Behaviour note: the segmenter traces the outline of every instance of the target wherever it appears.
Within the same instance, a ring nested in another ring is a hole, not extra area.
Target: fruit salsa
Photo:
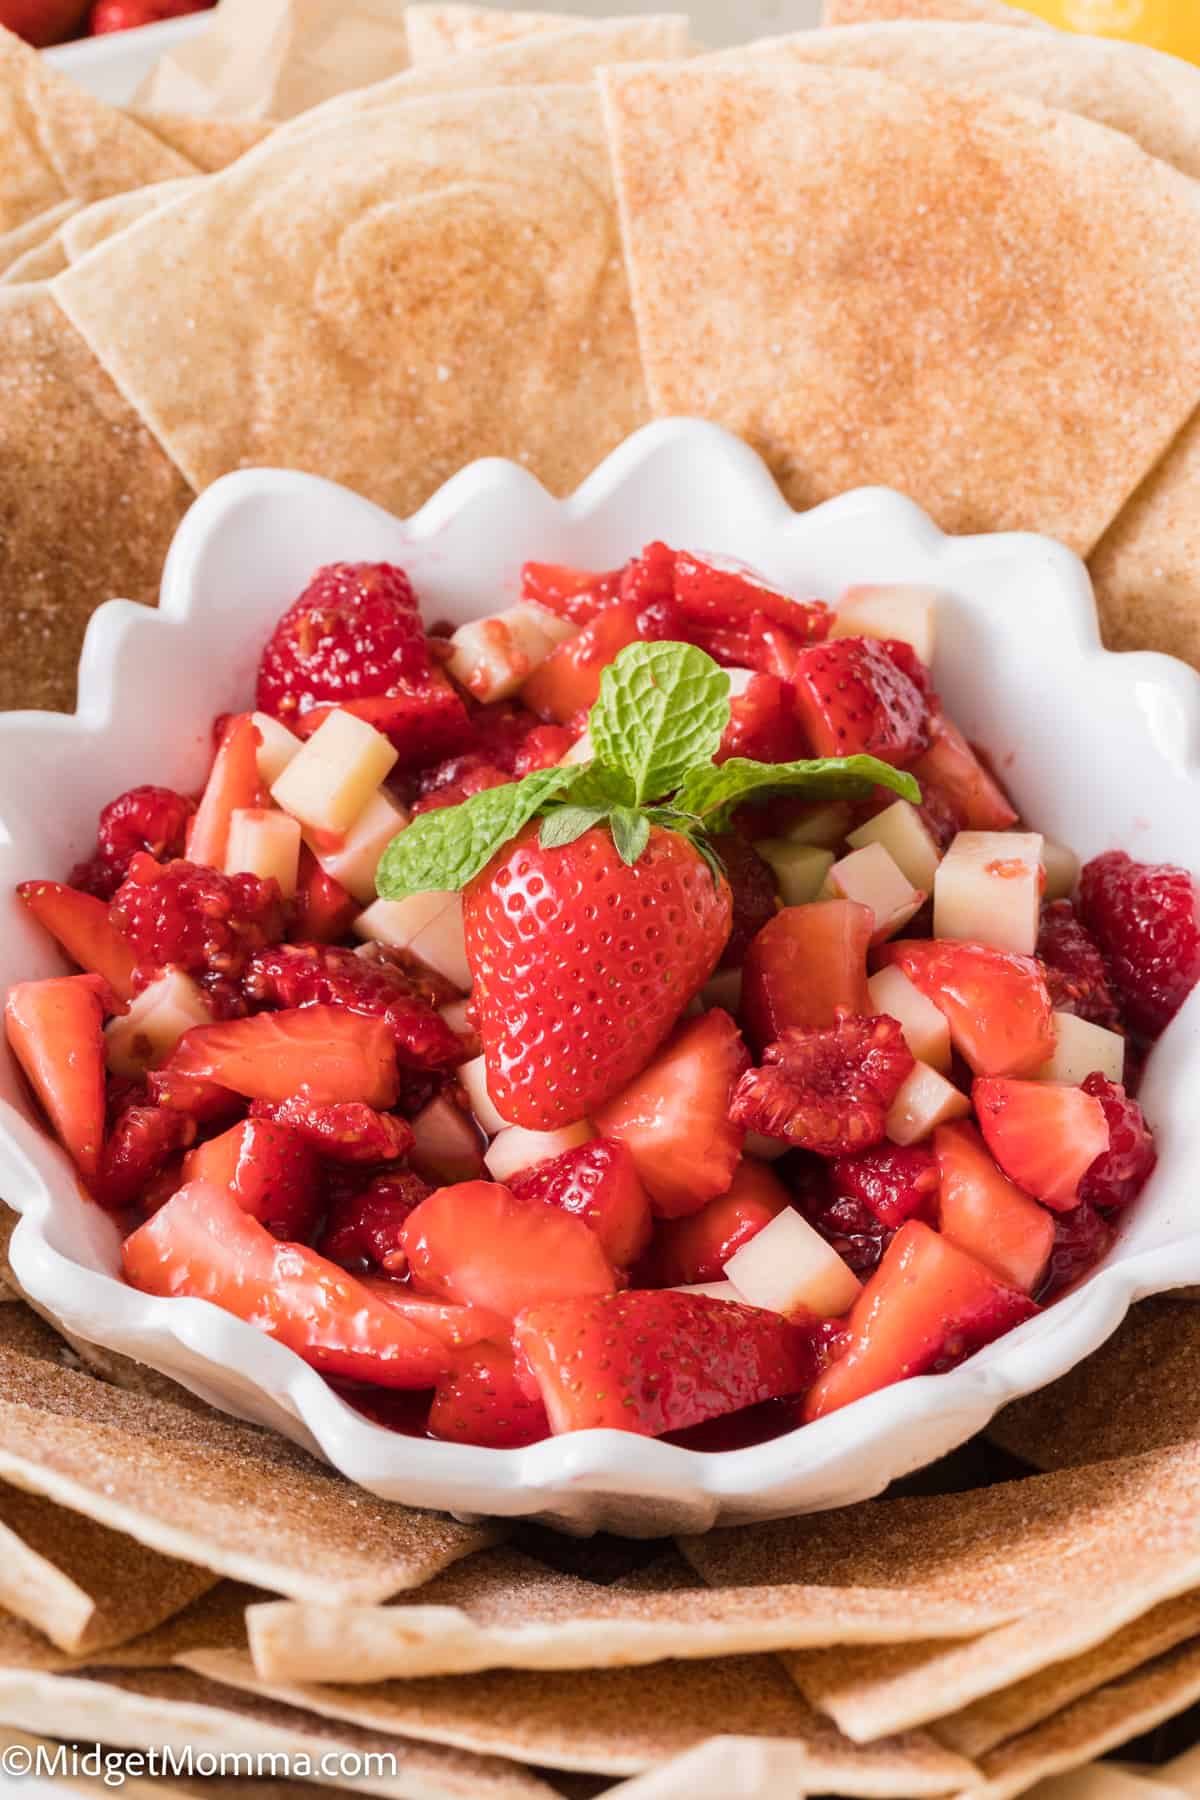
[[[104,807],[93,852],[66,879],[24,882],[19,898],[82,973],[15,985],[6,999],[8,1041],[90,1198],[122,1223],[124,1278],[147,1294],[206,1298],[287,1345],[372,1418],[441,1439],[505,1448],[596,1426],[722,1448],[812,1421],[903,1378],[945,1370],[1033,1315],[1096,1265],[1155,1165],[1154,1141],[1134,1094],[1143,1058],[1200,976],[1198,896],[1190,874],[1109,851],[1086,865],[1021,821],[1002,786],[944,709],[930,675],[939,595],[913,586],[852,588],[835,607],[791,597],[739,565],[654,544],[614,573],[527,564],[519,604],[455,630],[424,621],[409,578],[393,565],[327,566],[282,616],[261,656],[254,709],[215,721],[211,773],[198,797],[139,785]]]

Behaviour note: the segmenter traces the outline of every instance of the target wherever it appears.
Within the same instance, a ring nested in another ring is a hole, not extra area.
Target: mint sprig
[[[748,798],[765,790],[807,792],[813,800],[865,798],[872,784],[885,787],[914,804],[920,801],[920,788],[913,776],[871,756],[861,754],[846,758],[817,759],[781,764],[767,764],[744,758],[732,758],[721,764],[692,768],[682,782],[675,803],[680,810],[699,818],[710,832],[724,831],[734,810]]]
[[[536,771],[518,782],[484,790],[456,806],[428,812],[413,820],[386,848],[377,870],[376,887],[381,897],[398,900],[423,891],[458,891],[478,875],[500,848],[512,838],[552,800],[564,798],[591,765],[583,764]]]
[[[627,775],[633,787],[632,802],[636,807],[675,792],[692,768],[712,762],[730,717],[730,682],[727,673],[700,649],[676,641],[630,644],[602,674],[598,700],[589,717],[589,730],[598,763]]]

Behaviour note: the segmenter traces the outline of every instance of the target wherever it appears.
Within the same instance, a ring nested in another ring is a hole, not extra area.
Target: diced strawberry
[[[765,1066],[747,1071],[736,1088],[729,1116],[746,1129],[831,1158],[867,1149],[883,1140],[887,1110],[916,1063],[898,1023],[885,1015],[867,1017],[843,1016],[831,1027],[816,1030],[790,1029],[764,1052]]]
[[[824,639],[832,616],[823,602],[800,602],[770,585],[763,576],[729,559],[675,551],[670,594],[679,619],[677,634],[728,666],[749,667],[780,675],[790,683],[791,675],[775,670],[765,650],[768,633],[788,640],[797,647]],[[665,547],[652,546],[642,559],[643,563]]]
[[[655,1214],[671,1219],[691,1213],[729,1188],[740,1156],[744,1132],[728,1118],[734,1088],[750,1061],[737,1026],[725,1011],[714,1009],[683,1024],[640,1074],[617,1096],[594,1113],[594,1124],[602,1136],[619,1139],[629,1147]]]
[[[735,756],[765,762],[786,762],[803,758],[807,753],[806,738],[796,716],[794,692],[790,685],[773,674],[756,673],[741,693],[732,698],[729,722],[713,761],[721,763]]]
[[[514,775],[481,752],[471,751],[449,759],[422,773],[419,779],[421,793],[411,809],[414,816],[459,805],[476,794],[492,788],[507,785],[514,779]]]
[[[402,1243],[417,1289],[461,1304],[476,1305],[511,1319],[525,1307],[550,1299],[612,1292],[618,1282],[596,1236],[582,1220],[553,1208],[525,1204],[499,1184],[477,1181],[439,1189],[413,1211],[403,1229]]]
[[[65,952],[81,969],[101,975],[119,997],[127,1000],[133,992],[134,955],[127,941],[117,933],[110,920],[108,904],[91,894],[54,882],[32,881],[18,885],[18,895],[38,922],[53,935]]]
[[[376,1176],[367,1186],[335,1195],[329,1207],[322,1236],[317,1246],[321,1254],[351,1271],[379,1271],[392,1276],[403,1276],[407,1270],[407,1259],[402,1242],[403,1227],[411,1213],[433,1191],[427,1182],[411,1171],[399,1170]]]
[[[630,1150],[621,1142],[599,1138],[528,1168],[509,1179],[510,1190],[519,1200],[547,1204],[580,1218],[596,1234],[609,1262],[617,1269],[630,1269],[646,1249],[651,1233],[651,1218],[648,1200]]]
[[[96,976],[84,975],[16,984],[9,990],[5,1004],[5,1024],[9,1044],[60,1140],[86,1180],[94,1180],[99,1172],[105,1129],[105,1097],[104,1012]]]
[[[816,1380],[805,1405],[805,1418],[812,1421],[907,1377],[944,1371],[1038,1312],[1029,1297],[1001,1282],[978,1261],[921,1222],[913,1219],[900,1229],[850,1313],[843,1354]]]
[[[394,1160],[408,1152],[413,1145],[413,1132],[407,1121],[393,1114],[380,1112],[360,1102],[319,1104],[298,1093],[283,1101],[255,1100],[250,1111],[254,1119],[271,1120],[289,1129],[322,1157],[333,1162],[355,1165],[376,1164]]]
[[[883,946],[881,962],[897,965],[915,986],[942,1012],[948,1022],[954,1046],[978,1076],[1030,1075],[1052,1057],[1056,1039],[1051,1000],[1037,960],[977,943],[905,940]]]
[[[522,779],[525,775],[558,765],[570,751],[577,737],[567,726],[546,724],[539,726],[526,736],[517,752],[513,774],[516,779]]]
[[[904,1147],[886,1143],[852,1156],[841,1156],[834,1161],[831,1172],[834,1189],[839,1195],[861,1201],[884,1227],[894,1231],[912,1217],[932,1220],[939,1186],[938,1164],[932,1152],[919,1145]]]
[[[270,948],[253,957],[247,967],[242,985],[252,1004],[294,1008],[317,1004],[344,1008],[355,1014],[384,1020],[395,1039],[397,1054],[404,1065],[422,1069],[445,1069],[463,1061],[463,1045],[420,988],[418,981],[392,960],[368,959],[349,949],[315,944],[297,944]]]
[[[1098,1100],[1103,1110],[1109,1131],[1109,1148],[1088,1170],[1080,1186],[1080,1201],[1105,1210],[1120,1209],[1130,1204],[1138,1195],[1156,1166],[1157,1154],[1153,1138],[1139,1104],[1128,1096],[1124,1088],[1095,1071],[1082,1082],[1082,1091]]]
[[[623,602],[606,609],[578,634],[558,646],[523,685],[521,698],[542,719],[566,725],[577,712],[589,710],[597,699],[603,670],[612,663],[621,650],[641,637],[637,606]]]
[[[874,926],[872,909],[849,900],[835,900],[782,909],[753,939],[745,954],[741,1012],[749,1042],[760,1051],[790,1028],[824,1028],[833,1025],[840,1009],[856,1015],[869,1014],[871,1004],[867,986],[867,955]]]
[[[864,1201],[852,1195],[840,1193],[833,1173],[843,1161],[854,1161],[858,1158],[827,1160],[815,1155],[799,1151],[790,1153],[784,1166],[797,1210],[835,1250],[855,1275],[864,1280],[875,1270],[895,1234]]]
[[[388,739],[398,753],[397,770],[413,769],[456,752],[471,740],[471,726],[464,701],[441,670],[431,670],[418,684],[398,683],[392,692],[383,696],[350,700],[333,705],[318,705],[288,723],[302,740],[312,736],[333,710],[342,710],[362,719]]]
[[[1018,815],[1000,786],[980,761],[957,726],[942,713],[936,713],[930,723],[930,746],[912,765],[912,772],[924,790],[928,787],[939,791],[959,815],[965,828],[973,830],[1007,830],[1017,821]]]
[[[150,1087],[163,1104],[176,1105],[193,1084],[214,1084],[251,1099],[284,1101],[300,1093],[319,1105],[356,1101],[384,1110],[395,1102],[397,1091],[395,1038],[386,1022],[327,1005],[315,1005],[195,1027],[185,1033],[165,1064],[149,1076]]]
[[[147,1192],[164,1169],[195,1140],[196,1122],[183,1114],[136,1101],[121,1108],[107,1133],[99,1171],[90,1188],[93,1197],[110,1210],[119,1211],[138,1203],[144,1205]]]
[[[324,871],[308,846],[301,845],[297,890],[293,900],[289,938],[295,942],[333,943],[348,936],[360,908],[352,896],[331,876]]]
[[[617,599],[621,580],[621,570],[602,573],[579,570],[560,565],[528,562],[522,568],[521,599],[542,606],[561,617],[581,626],[588,624]]]
[[[1109,1126],[1101,1100],[1079,1088],[1038,1081],[985,1079],[974,1082],[973,1101],[984,1139],[1002,1170],[1016,1183],[1055,1211],[1067,1211],[1079,1203],[1080,1185],[1091,1166],[1109,1149]]]
[[[131,943],[142,976],[146,979],[171,964],[209,984],[227,984],[239,978],[251,954],[283,936],[284,912],[278,884],[247,874],[226,875],[215,869],[180,860],[161,866],[148,856],[135,856],[128,876],[113,899],[110,916],[113,926]]]
[[[965,1121],[938,1127],[933,1139],[940,1176],[939,1223],[943,1236],[971,1255],[1009,1285],[1031,1295],[1037,1291],[1054,1246],[1054,1217],[1002,1173],[988,1152],[976,1128]]]
[[[108,902],[124,879],[134,854],[145,853],[165,862],[184,855],[188,824],[194,811],[194,802],[168,788],[143,784],[124,793],[108,804],[99,815],[96,850],[91,858],[71,871],[70,884]]]
[[[357,1276],[366,1290],[456,1353],[448,1368],[453,1368],[463,1352],[507,1342],[511,1331],[511,1320],[480,1307],[448,1302],[415,1293],[408,1283],[389,1274],[368,1274]]]
[[[1079,912],[1083,923],[1104,953],[1131,1025],[1150,1039],[1158,1036],[1176,1014],[1200,978],[1200,904],[1196,882],[1186,870],[1174,866],[1136,863],[1122,851],[1111,851],[1086,863],[1079,882]]]
[[[190,1151],[182,1170],[186,1182],[198,1180],[223,1188],[276,1237],[286,1241],[307,1241],[320,1211],[322,1197],[320,1161],[315,1151],[295,1132],[267,1118],[254,1117]]]
[[[732,901],[732,922],[729,937],[718,965],[723,968],[742,967],[749,944],[778,911],[778,892],[775,874],[770,866],[748,842],[736,833],[723,833],[712,841],[729,881]]]
[[[632,558],[620,572],[619,589],[620,599],[646,611],[674,605],[676,552],[663,542],[657,541],[646,546],[640,555]]]
[[[530,1366],[555,1433],[606,1427],[657,1437],[766,1400],[805,1392],[818,1368],[817,1331],[767,1311],[668,1291],[637,1290],[600,1299],[573,1299],[532,1307],[518,1318],[514,1342]]]
[[[766,1164],[746,1156],[739,1165],[730,1189],[688,1217],[664,1221],[656,1234],[653,1256],[657,1281],[661,1286],[689,1285],[722,1280],[725,1262],[789,1204],[788,1191]]]
[[[871,639],[845,638],[804,650],[798,657],[794,683],[798,711],[814,755],[834,757],[865,753],[895,764],[905,764],[920,753],[927,741],[925,699],[917,685],[898,668],[881,643]]]
[[[1106,964],[1098,946],[1080,922],[1071,901],[1060,900],[1045,907],[1042,913],[1036,953],[1044,968],[1046,983],[1055,1011],[1067,1011],[1110,1030],[1120,1030],[1120,1014],[1109,980]]]
[[[499,1449],[519,1448],[539,1441],[550,1434],[550,1425],[542,1401],[528,1397],[518,1380],[516,1360],[512,1351],[494,1344],[463,1354],[452,1373],[443,1378],[436,1389],[428,1421],[429,1435],[439,1439]]]
[[[260,808],[269,803],[260,779],[257,758],[261,736],[249,713],[231,717],[217,753],[202,797],[187,831],[186,856],[191,863],[224,870],[231,816],[235,810]]]
[[[321,568],[295,603],[282,615],[263,653],[258,671],[256,707],[293,727],[298,716],[325,702],[336,704],[389,694],[397,682],[419,680],[428,672],[429,664],[417,599],[405,571],[391,564],[341,563]]]
[[[1082,1277],[1092,1271],[1107,1254],[1115,1238],[1115,1228],[1094,1206],[1082,1201],[1069,1211],[1052,1216],[1055,1229],[1054,1245],[1039,1300],[1044,1304],[1058,1297]]]

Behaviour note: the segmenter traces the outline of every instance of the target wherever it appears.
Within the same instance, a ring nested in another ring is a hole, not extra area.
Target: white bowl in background
[[[348,491],[304,474],[250,470],[221,479],[193,505],[171,548],[158,612],[116,600],[93,617],[81,662],[79,711],[72,717],[24,712],[0,717],[0,896],[8,918],[0,946],[0,985],[61,970],[55,949],[11,895],[19,879],[60,876],[91,847],[98,808],[125,787],[148,780],[194,790],[206,771],[212,715],[248,704],[258,655],[273,621],[325,561],[393,559],[409,570],[429,618],[461,621],[512,602],[526,558],[611,568],[653,538],[739,556],[796,594],[834,598],[850,582],[930,582],[946,592],[934,675],[955,718],[990,750],[1027,818],[1086,857],[1113,846],[1200,869],[1200,679],[1182,664],[1153,654],[1115,655],[1101,649],[1087,571],[1065,548],[1030,534],[948,539],[908,500],[869,489],[795,515],[752,450],[712,425],[682,420],[653,424],[630,439],[568,500],[553,499],[521,467],[489,459],[460,472],[412,520],[399,521]],[[1107,1339],[1136,1298],[1200,1280],[1200,1209],[1193,1179],[1200,1157],[1200,998],[1193,997],[1152,1054],[1141,1097],[1157,1134],[1161,1162],[1104,1265],[1066,1298],[948,1374],[911,1379],[761,1447],[705,1454],[615,1431],[585,1431],[509,1452],[405,1438],[364,1420],[294,1354],[205,1301],[148,1297],[122,1284],[115,1225],[77,1190],[67,1158],[40,1126],[10,1058],[0,1068],[0,1193],[23,1214],[9,1252],[18,1279],[35,1304],[73,1336],[136,1356],[223,1408],[278,1428],[381,1496],[467,1515],[533,1516],[575,1532],[603,1527],[649,1537],[854,1503],[966,1440],[1008,1401],[1056,1379]]]
[[[200,34],[212,16],[205,12],[122,31],[81,38],[43,52],[55,67],[109,105],[123,107],[132,104],[141,85],[163,55]]]

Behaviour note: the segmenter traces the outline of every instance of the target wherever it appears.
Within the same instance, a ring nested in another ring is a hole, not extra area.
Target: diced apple
[[[324,834],[309,832],[306,840],[325,873],[347,890],[363,906],[375,900],[376,893],[376,874],[381,857],[390,843],[409,824],[409,814],[381,787],[370,799],[349,831],[334,845]]]
[[[743,1147],[745,1155],[761,1161],[771,1162],[781,1159],[793,1147],[785,1140],[768,1138],[761,1134],[751,1131],[746,1133]]]
[[[409,1159],[414,1169],[428,1180],[448,1185],[480,1178],[484,1172],[481,1137],[472,1119],[443,1094],[431,1100],[411,1122],[414,1140]]]
[[[711,1299],[734,1304],[752,1304],[739,1291],[730,1280],[677,1286],[669,1290],[690,1296]]]
[[[572,766],[592,761],[595,754],[590,732],[586,727],[568,751],[560,760],[559,766]]]
[[[970,1100],[937,1070],[918,1061],[897,1094],[887,1115],[886,1132],[892,1142],[905,1146],[924,1140],[939,1126],[966,1116],[970,1111]]]
[[[257,712],[252,715],[252,721],[259,734],[259,743],[257,751],[257,765],[260,777],[267,788],[272,786],[302,747],[302,740],[279,721],[268,714]]]
[[[820,848],[835,849],[845,841],[853,820],[852,808],[844,802],[831,802],[825,805],[814,806],[782,831],[782,835],[792,843],[815,846]]]
[[[231,815],[225,858],[226,874],[249,873],[263,880],[275,879],[285,899],[294,896],[297,885],[302,830],[298,821],[282,811],[246,808],[234,810]]]
[[[1033,1079],[1074,1086],[1082,1085],[1088,1075],[1098,1072],[1114,1083],[1121,1084],[1124,1076],[1125,1040],[1122,1036],[1068,1012],[1055,1012],[1053,1018],[1056,1035],[1056,1047],[1053,1056],[1034,1073]]]
[[[312,829],[342,836],[349,832],[397,760],[397,752],[387,738],[362,718],[339,709],[331,712],[271,786],[272,797],[281,808]]]
[[[1022,955],[1032,955],[1036,947],[1040,917],[1042,836],[1036,833],[965,831],[956,836],[939,867],[934,884],[934,937],[979,943]]]
[[[922,994],[899,968],[889,965],[870,978],[867,984],[874,1012],[894,1018],[900,1025],[909,1048],[917,1059],[943,1074],[948,1073],[951,1065],[951,1039],[948,1021],[938,1008]]]
[[[440,1007],[440,1014],[452,1031],[461,1036],[469,1036],[475,1031],[469,1013],[469,999],[465,998]]]
[[[590,1141],[594,1133],[589,1121],[583,1120],[568,1126],[545,1132],[514,1126],[507,1127],[495,1138],[484,1154],[484,1161],[494,1181],[504,1183],[513,1175]]]
[[[740,1295],[756,1306],[788,1315],[804,1311],[823,1318],[839,1317],[851,1308],[860,1290],[860,1282],[835,1250],[799,1213],[789,1208],[777,1215],[736,1252],[725,1265],[725,1273]]]
[[[409,947],[414,955],[465,993],[472,987],[472,975],[467,957],[462,898],[461,894],[453,893],[448,906],[437,914],[435,918],[416,934]]]
[[[881,844],[913,887],[927,894],[933,891],[934,881],[941,858],[937,843],[917,808],[901,798],[848,835],[847,841],[853,849],[862,849],[873,843]]]
[[[870,943],[877,945],[893,935],[913,918],[926,898],[924,891],[916,890],[881,843],[875,842],[855,851],[832,866],[827,875],[824,890],[825,897],[852,900],[869,908],[875,917]]]
[[[770,838],[756,841],[754,848],[773,870],[782,900],[786,906],[803,905],[815,900],[821,891],[835,860],[833,851],[812,845],[796,843],[786,838]]]
[[[1045,874],[1045,884],[1043,898],[1046,903],[1070,897],[1074,891],[1080,874],[1080,859],[1073,850],[1052,840],[1043,839],[1042,864]]]
[[[183,971],[172,968],[160,976],[132,1000],[127,1011],[109,1022],[105,1029],[106,1064],[113,1074],[136,1079],[165,1062],[184,1033],[195,1026],[212,1023],[212,1011],[206,995]]]
[[[478,700],[489,704],[510,698],[559,643],[576,634],[578,627],[537,605],[522,602],[504,612],[460,627],[452,636],[453,654],[447,666],[451,674]]]
[[[740,1007],[742,986],[742,972],[740,968],[719,969],[705,985],[700,994],[701,1010],[720,1008],[736,1017]]]
[[[461,1065],[456,1072],[466,1092],[475,1120],[489,1137],[494,1137],[504,1131],[512,1128],[512,1123],[499,1112],[491,1098],[486,1079],[486,1059],[482,1055]]]
[[[833,638],[852,636],[874,637],[882,640],[897,639],[910,644],[924,663],[929,665],[934,657],[938,591],[931,587],[900,584],[856,586],[848,589],[839,601],[829,635]]]
[[[432,890],[411,895],[401,900],[379,899],[365,909],[354,922],[353,930],[360,938],[378,942],[395,949],[409,949],[417,935],[449,908],[457,897],[452,891]]]

